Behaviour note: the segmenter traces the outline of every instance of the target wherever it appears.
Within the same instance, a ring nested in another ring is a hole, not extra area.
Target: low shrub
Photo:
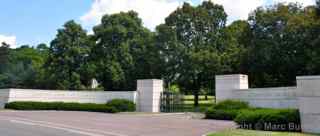
[[[299,112],[298,110],[290,109],[253,109],[249,110],[242,110],[237,116],[234,120],[236,123],[240,125],[240,128],[247,129],[261,130],[270,131],[301,131],[300,124],[300,117]]]
[[[232,120],[237,116],[239,111],[237,110],[229,110],[217,109],[211,108],[207,110],[205,114],[205,118],[208,119],[226,120]]]
[[[24,101],[26,102],[12,102],[5,105],[6,110],[7,109],[22,110],[48,110],[67,111],[81,111],[98,112],[102,112],[113,113],[118,112],[116,111],[118,110],[113,107],[108,106],[104,104],[100,104],[84,103],[74,103],[54,102],[28,102]]]
[[[220,102],[213,106],[214,109],[232,110],[242,109],[246,109],[250,108],[249,104],[246,102],[235,100],[226,100],[221,102]]]
[[[239,101],[235,100],[228,100],[220,102],[218,104],[214,105],[210,108],[207,110],[205,114],[207,119],[227,120],[231,120],[235,119],[238,114],[240,110],[245,109],[249,109],[250,107],[248,103],[246,102]]]
[[[239,101],[230,100],[226,100],[215,105],[208,109],[205,114],[207,119],[229,120],[233,120],[243,129],[263,130],[268,131],[301,131],[300,118],[299,111],[294,109],[278,109],[256,108],[251,108],[248,103]]]
[[[110,107],[112,107],[118,111],[119,112],[134,112],[136,109],[136,105],[131,101],[124,99],[114,99],[108,102],[107,103],[106,105]]]

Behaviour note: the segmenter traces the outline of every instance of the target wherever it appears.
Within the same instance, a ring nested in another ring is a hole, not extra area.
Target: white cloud
[[[4,42],[10,45],[11,48],[16,48],[16,37],[14,36],[10,36],[0,35],[0,43]]]
[[[253,11],[258,7],[263,5],[264,4],[264,0],[215,0],[214,2],[218,4],[220,4],[224,6],[224,8],[228,15],[228,21],[229,23],[235,20],[242,19],[240,20],[244,20],[248,18],[249,13]]]
[[[125,11],[133,10],[139,13],[139,17],[142,18],[144,25],[145,26],[153,30],[158,24],[163,23],[165,18],[181,4],[178,0],[95,0],[92,5],[90,11],[83,15],[80,19],[84,25],[88,26],[96,24],[100,22],[101,17],[105,14],[111,14],[118,13],[121,11],[127,12]]]

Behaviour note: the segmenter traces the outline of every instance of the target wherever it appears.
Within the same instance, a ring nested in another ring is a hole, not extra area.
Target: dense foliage
[[[320,16],[320,2],[313,6],[303,7],[296,3],[284,4],[278,4],[266,7],[260,7],[250,14],[248,20],[238,20],[226,26],[227,16],[222,6],[206,0],[198,6],[194,6],[187,3],[179,7],[166,18],[164,23],[159,25],[154,33],[143,26],[142,22],[137,13],[132,11],[103,16],[101,23],[93,28],[93,34],[89,35],[80,25],[73,21],[66,22],[63,28],[59,29],[56,36],[49,46],[42,44],[33,47],[26,45],[11,50],[10,45],[2,43],[0,47],[0,88],[28,88],[82,90],[92,89],[91,84],[92,79],[97,79],[102,90],[134,90],[137,79],[155,78],[164,79],[167,87],[183,93],[196,95],[194,105],[198,105],[198,94],[213,94],[214,78],[216,74],[232,74],[239,73],[248,74],[252,87],[288,86],[295,85],[295,75],[311,75],[320,74]]]
[[[83,89],[87,88],[90,84],[90,77],[87,73],[89,65],[89,57],[92,44],[89,38],[86,33],[78,23],[77,25],[74,21],[70,21],[65,24],[63,29],[59,29],[56,37],[51,43],[49,51],[49,55],[46,64],[46,70],[50,73],[47,78],[51,80],[52,88],[74,90],[79,89]]]
[[[130,11],[126,13],[122,12],[118,14],[110,15],[106,15],[102,18],[101,23],[94,28],[94,39],[96,42],[91,54],[96,68],[96,77],[101,83],[103,87],[112,90],[134,90],[136,83],[136,79],[152,78],[156,78],[156,70],[158,62],[154,55],[156,51],[152,45],[152,33],[147,29],[142,26],[142,22],[137,13],[133,11]]]

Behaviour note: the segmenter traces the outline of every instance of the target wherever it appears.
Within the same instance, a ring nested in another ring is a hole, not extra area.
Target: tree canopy
[[[217,5],[211,2],[204,2],[200,5],[195,7],[185,2],[181,8],[179,8],[167,17],[164,24],[160,25],[157,29],[157,33],[158,39],[157,43],[160,48],[165,64],[166,70],[165,75],[168,82],[176,82],[187,90],[193,91],[198,96],[201,87],[208,87],[206,83],[211,80],[214,80],[214,75],[221,71],[223,66],[222,59],[227,48],[225,48],[223,38],[227,16],[222,6],[221,5]]]
[[[78,24],[73,21],[68,21],[64,26],[64,28],[58,30],[58,33],[56,37],[51,43],[49,50],[49,55],[46,63],[46,67],[49,72],[48,78],[53,82],[53,88],[66,89],[74,90],[81,89],[86,89],[86,87],[91,80],[86,78],[91,76],[85,75],[87,74],[88,62],[92,44],[89,37],[84,29]]]
[[[298,4],[292,3],[288,5],[280,4],[265,8],[259,8],[251,14],[248,21],[250,25],[252,33],[252,37],[249,37],[251,41],[248,48],[249,51],[248,56],[248,65],[247,69],[254,85],[255,86],[273,86],[294,85],[296,76],[297,75],[319,74],[316,69],[318,66],[317,61],[313,60],[318,58],[318,41],[319,29],[317,28],[319,25],[319,21],[316,16],[315,7],[309,7],[303,8]]]

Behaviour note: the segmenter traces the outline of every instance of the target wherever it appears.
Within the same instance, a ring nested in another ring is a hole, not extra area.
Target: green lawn
[[[194,98],[194,96],[192,95],[184,95],[184,99],[188,99],[193,100]],[[204,95],[200,95],[199,98],[201,99],[205,99],[205,96]],[[212,99],[210,100],[214,99],[214,96],[208,96],[208,99]]]
[[[205,96],[199,96],[199,104],[213,104],[214,102],[214,96],[210,96],[206,97],[208,98],[206,101]],[[184,99],[184,104],[193,104],[194,102],[194,96],[192,95],[185,95],[183,99]]]
[[[204,112],[215,103],[215,97],[213,96],[207,96],[207,98],[206,100],[204,95],[199,96],[199,106],[195,107],[194,104],[194,96],[192,95],[184,95],[182,99],[183,99],[182,102],[184,102],[180,105],[176,105],[176,109],[175,107],[172,108],[174,112]],[[169,108],[169,111],[172,112],[171,108]]]
[[[318,135],[308,134],[298,133],[282,132],[276,132],[260,131],[247,130],[243,130],[237,129],[239,130],[232,130],[226,131],[210,134],[207,136],[320,136]]]
[[[199,107],[194,107],[194,96],[192,95],[185,95],[183,99],[184,99],[185,112],[186,111],[195,112],[199,111],[202,112],[206,111],[207,108],[213,105],[215,101],[215,97],[213,96],[208,96],[208,97],[207,101],[203,95],[199,96]]]

